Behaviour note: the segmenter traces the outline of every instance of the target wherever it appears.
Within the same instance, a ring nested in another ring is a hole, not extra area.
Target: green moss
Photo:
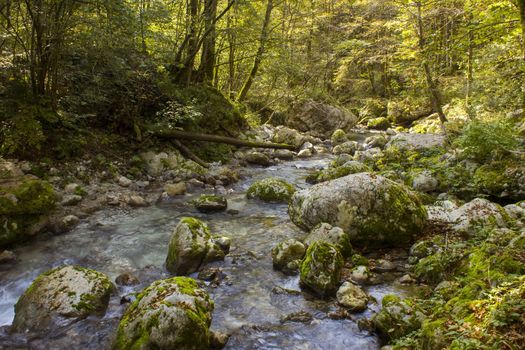
[[[374,118],[369,120],[366,126],[370,129],[385,130],[389,128],[390,127],[390,123],[388,119],[384,117],[380,117],[378,118]]]
[[[50,184],[46,182],[38,180],[28,180],[23,182],[15,188],[0,188],[0,215],[39,215],[47,213],[54,209],[56,200],[56,196]]]
[[[325,170],[321,170],[316,176],[315,182],[319,183],[332,180],[352,174],[364,172],[369,172],[372,170],[367,166],[358,162],[351,161],[339,166],[334,167],[332,166]]]
[[[322,297],[326,297],[334,294],[339,285],[341,274],[341,270],[344,264],[343,258],[338,249],[331,244],[322,241],[318,241],[310,245],[300,266],[300,278],[301,284],[307,287]]]
[[[337,145],[343,143],[348,140],[348,136],[345,131],[341,129],[338,129],[334,131],[331,137],[331,141],[333,145]]]
[[[359,254],[353,254],[351,259],[353,266],[368,266],[369,264],[369,260],[365,257]]]
[[[275,178],[267,178],[262,180],[254,182],[248,189],[247,194],[247,198],[256,198],[268,202],[288,202],[295,191],[295,188],[290,184],[283,180]]]

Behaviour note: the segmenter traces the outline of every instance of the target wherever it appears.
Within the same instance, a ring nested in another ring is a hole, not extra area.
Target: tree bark
[[[261,142],[257,142],[242,140],[234,138],[214,135],[195,133],[178,130],[167,130],[163,128],[155,127],[149,129],[154,135],[163,138],[196,141],[203,141],[228,144],[241,147],[265,148],[276,149],[283,149],[296,150],[295,146],[284,144]]]
[[[264,54],[265,50],[265,45],[269,35],[269,27],[271,20],[271,15],[273,8],[273,0],[268,0],[267,6],[260,39],[259,47],[255,57],[253,65],[249,75],[242,88],[237,98],[237,101],[241,102],[246,99],[248,93],[251,87],[256,76]]]
[[[201,61],[199,69],[199,81],[212,83],[214,76],[214,72],[216,52],[215,50],[216,44],[216,37],[215,18],[217,14],[217,0],[205,0],[205,8],[204,12],[205,22],[205,32],[209,32],[209,33],[203,42],[201,57]]]

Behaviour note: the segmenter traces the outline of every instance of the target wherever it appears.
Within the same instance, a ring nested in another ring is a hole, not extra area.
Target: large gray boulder
[[[221,247],[212,237],[208,225],[198,219],[189,217],[183,217],[175,228],[170,240],[168,250],[168,255],[166,261],[166,268],[172,273],[178,275],[186,275],[198,271],[200,267],[211,261],[224,259],[225,253]]]
[[[309,230],[323,222],[339,227],[349,234],[351,243],[364,246],[385,247],[402,246],[412,241],[421,231],[427,219],[427,213],[417,196],[406,187],[383,177],[367,173],[358,173],[315,185],[308,189],[296,192],[289,203],[289,215],[294,223],[305,230]]]
[[[19,299],[15,307],[15,316],[12,327],[12,331],[21,333],[26,331],[35,332],[48,331],[54,326],[63,326],[91,315],[103,315],[108,305],[109,299],[114,287],[110,279],[103,273],[77,266],[65,266],[50,270],[37,277],[31,285]]]
[[[139,294],[136,299],[126,311],[120,323],[114,348],[118,350],[137,349],[151,349],[166,350],[170,349],[187,350],[206,350],[210,348],[211,333],[209,329],[211,322],[214,305],[208,294],[204,290],[200,289],[193,279],[185,277],[177,277],[169,279],[156,281]]]
[[[328,139],[336,129],[341,129],[344,131],[348,131],[357,124],[357,117],[349,111],[330,105],[311,100],[307,100],[295,106],[289,114],[285,123],[290,127],[296,129],[302,132],[310,132],[313,136]]]

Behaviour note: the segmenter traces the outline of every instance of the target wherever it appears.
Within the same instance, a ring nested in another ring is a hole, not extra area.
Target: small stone
[[[363,311],[366,309],[368,302],[368,295],[358,286],[350,282],[345,282],[338,290],[336,294],[337,300],[339,304],[353,311]]]
[[[71,184],[67,184],[64,188],[64,191],[69,194],[75,194],[75,193],[80,187],[81,186],[76,183],[69,183]]]
[[[0,253],[0,264],[7,264],[15,262],[17,259],[17,257],[15,253],[11,251],[7,250],[5,250]]]
[[[131,195],[128,200],[128,204],[132,207],[144,207],[148,206],[148,204],[146,200],[142,197],[137,195]]]
[[[281,317],[280,322],[282,323],[289,322],[309,323],[313,322],[313,315],[303,310],[296,312]]]
[[[198,199],[194,201],[194,205],[197,210],[204,213],[218,212],[223,211],[227,209],[227,201],[225,197],[214,195],[201,195]]]
[[[129,286],[138,285],[140,282],[137,277],[132,274],[128,273],[123,273],[116,278],[115,281],[116,284],[124,286]]]
[[[149,186],[150,184],[150,182],[148,181],[137,181],[136,183],[137,187],[141,188],[145,188]]]
[[[415,282],[415,280],[408,274],[406,274],[399,278],[399,283],[404,284],[411,284]]]
[[[369,267],[363,266],[358,266],[352,270],[350,275],[350,279],[358,284],[365,284],[370,283],[372,276],[373,278],[372,274],[368,268]]]
[[[223,236],[219,237],[216,237],[212,238],[213,242],[219,246],[219,247],[224,253],[226,255],[229,253],[231,245],[231,239],[228,237]]]
[[[114,194],[107,194],[105,200],[107,204],[108,205],[112,206],[116,206],[120,205],[120,199],[118,195]]]
[[[244,157],[245,161],[251,164],[254,164],[264,166],[270,166],[271,164],[270,158],[264,154],[260,152],[250,152]]]
[[[387,272],[396,270],[396,265],[392,262],[388,260],[383,259],[380,259],[376,260],[374,265],[372,269],[373,271],[382,272]]]
[[[289,239],[280,243],[272,249],[272,257],[273,265],[274,269],[283,271],[285,273],[289,274],[293,274],[297,272],[299,265],[299,261],[304,257],[306,250],[304,244],[294,239]]]
[[[230,336],[229,334],[221,332],[215,331],[211,331],[210,338],[210,345],[211,349],[218,349],[216,350],[222,349],[226,346],[229,340]]]
[[[117,181],[118,184],[123,187],[129,187],[132,183],[133,181],[124,176],[119,176],[116,181]]]
[[[63,233],[64,232],[70,231],[73,228],[78,224],[80,220],[77,216],[73,215],[67,215],[60,220],[61,225],[63,229]]]
[[[68,195],[64,196],[61,202],[61,205],[64,206],[74,206],[81,202],[82,200],[82,196],[78,195]]]
[[[313,154],[312,150],[310,149],[303,149],[298,153],[298,157],[301,158],[308,158],[312,156]]]
[[[185,182],[179,182],[175,184],[167,184],[164,186],[164,190],[168,195],[172,197],[185,194],[187,190],[187,186]]]
[[[273,153],[273,157],[283,160],[291,160],[293,159],[295,154],[294,153],[293,151],[282,149],[284,150],[275,150]]]

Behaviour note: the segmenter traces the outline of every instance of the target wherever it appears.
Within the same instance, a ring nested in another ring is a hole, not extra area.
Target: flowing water
[[[127,306],[120,303],[121,297],[139,291],[155,280],[169,277],[164,265],[170,234],[181,216],[196,216],[208,222],[213,232],[228,236],[232,239],[231,251],[224,261],[210,264],[221,268],[227,277],[217,288],[210,285],[206,287],[215,302],[212,329],[232,334],[226,349],[379,349],[378,338],[358,329],[357,319],[370,316],[377,305],[372,304],[369,310],[350,319],[334,320],[326,315],[337,309],[334,301],[319,301],[305,293],[274,293],[276,287],[300,291],[298,277],[284,275],[272,269],[271,250],[279,241],[289,238],[302,238],[306,235],[289,221],[286,205],[267,204],[245,198],[245,191],[253,181],[270,176],[280,177],[302,188],[308,187],[303,178],[314,169],[327,166],[330,159],[326,157],[284,163],[267,168],[247,168],[245,179],[228,189],[227,197],[229,209],[237,210],[238,214],[200,214],[186,203],[201,193],[190,194],[170,202],[135,210],[107,209],[89,218],[70,233],[30,243],[16,249],[19,261],[14,267],[0,272],[0,326],[11,324],[14,316],[14,304],[33,279],[48,269],[65,264],[76,264],[101,271],[114,278],[122,273],[132,273],[138,277],[142,284],[132,287],[119,287],[117,295],[112,297],[108,311],[103,318],[95,317],[80,321],[64,329],[52,331],[43,336],[26,338],[9,335],[6,326],[0,333],[0,349],[27,348],[27,341],[30,349],[108,349],[120,317]],[[390,293],[403,294],[404,290],[392,283],[386,283],[366,289],[377,300]],[[313,315],[311,323],[281,322],[282,316],[299,311],[306,311]]]

